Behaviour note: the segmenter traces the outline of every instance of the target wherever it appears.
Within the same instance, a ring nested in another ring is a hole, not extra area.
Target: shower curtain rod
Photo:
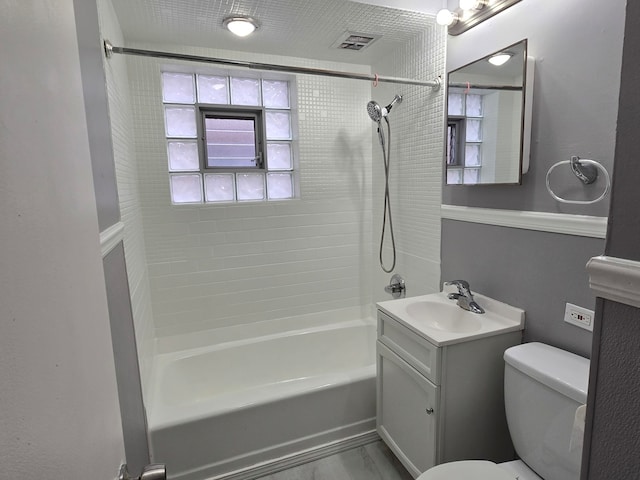
[[[448,88],[474,89],[495,90],[518,91],[522,91],[524,87],[515,85],[507,85],[485,84],[477,84],[462,82],[456,83],[448,83]]]
[[[383,76],[374,74],[362,74],[330,70],[283,65],[251,62],[216,58],[157,51],[113,46],[108,40],[104,40],[104,49],[108,59],[115,53],[120,54],[140,56],[216,64],[254,69],[276,71],[282,72],[325,76],[389,83],[425,86],[431,87],[435,90],[439,90],[441,82],[439,78],[432,81],[423,81],[405,78]]]

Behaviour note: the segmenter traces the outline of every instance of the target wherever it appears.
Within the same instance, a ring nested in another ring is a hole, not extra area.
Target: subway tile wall
[[[135,154],[131,105],[126,60],[123,56],[114,56],[104,62],[106,76],[117,182],[121,214],[121,219],[124,224],[124,245],[139,361],[144,392],[148,392],[148,382],[154,353],[155,335],[145,248],[141,206],[138,179],[138,171]],[[100,0],[97,3],[102,37],[110,39],[116,46],[124,43],[118,21],[110,1]]]
[[[160,337],[327,311],[327,322],[339,317],[346,311],[369,316],[371,305],[371,124],[365,108],[370,96],[370,84],[359,81],[299,75],[293,105],[298,121],[297,139],[300,198],[290,201],[228,205],[170,205],[160,79],[161,70],[167,68],[193,70],[193,65],[136,57],[127,58],[129,76],[143,225],[156,335]],[[366,67],[275,56],[255,55],[210,49],[141,44],[130,47],[182,52],[196,55],[213,56],[341,70],[370,71]],[[213,71],[199,66],[199,73]],[[238,71],[249,77],[252,72]]]
[[[403,94],[403,103],[394,107],[389,117],[392,126],[390,180],[392,212],[398,258],[394,272],[404,276],[409,296],[436,292],[440,290],[440,237],[441,219],[440,215],[444,137],[444,88],[435,91],[429,87],[382,84],[372,90],[372,97],[383,106],[391,101],[395,94]],[[445,79],[445,51],[446,29],[433,23],[425,26],[425,31],[392,55],[387,56],[373,67],[373,71],[383,75],[404,77],[422,80],[433,80],[440,76]],[[389,282],[390,276],[377,267],[379,238],[382,224],[384,181],[383,159],[376,135],[374,135],[373,177],[373,233],[375,274],[373,297],[374,302],[390,298],[381,288]],[[386,236],[384,257],[388,266],[391,258],[390,238]]]

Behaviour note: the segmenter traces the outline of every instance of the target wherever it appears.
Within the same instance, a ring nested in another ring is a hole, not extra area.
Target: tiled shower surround
[[[391,118],[393,129],[391,186],[398,259],[396,271],[407,278],[411,295],[439,289],[439,246],[443,91],[434,92],[429,88],[381,85],[374,89],[369,82],[305,75],[294,76],[296,96],[292,100],[292,112],[297,119],[296,139],[300,198],[271,202],[243,202],[215,205],[171,205],[160,74],[168,68],[189,72],[252,75],[244,70],[223,69],[191,63],[116,55],[106,62],[110,94],[121,101],[111,101],[111,116],[116,144],[118,178],[125,230],[125,244],[130,280],[148,286],[148,296],[139,294],[134,306],[139,347],[152,339],[290,317],[326,321],[372,316],[374,301],[389,298],[383,289],[390,277],[381,271],[377,262],[384,186],[382,161],[375,129],[366,112],[366,103],[373,98],[384,105],[398,92],[405,96],[402,104],[395,107]],[[126,44],[131,47],[262,62],[407,77],[431,80],[444,72],[444,30],[425,24],[425,32],[386,60],[372,67],[295,58],[156,44]],[[101,23],[111,33],[120,30],[110,8],[103,5]],[[145,366],[153,349],[140,351],[144,382]],[[109,66],[114,61],[127,68]],[[115,43],[118,35],[109,33]]]

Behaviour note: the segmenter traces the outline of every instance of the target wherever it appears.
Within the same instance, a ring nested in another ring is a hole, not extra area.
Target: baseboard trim
[[[631,260],[607,256],[598,256],[590,259],[587,265],[587,271],[589,275],[589,285],[595,295],[606,299],[640,308],[640,262]]]
[[[441,209],[441,217],[446,219],[508,227],[564,234],[602,239],[606,238],[607,217],[601,217],[543,212],[494,209],[442,204]]]
[[[350,437],[289,455],[240,470],[226,474],[210,478],[209,480],[251,480],[276,473],[281,471],[324,458],[331,455],[372,443],[381,440],[375,429],[367,432]]]

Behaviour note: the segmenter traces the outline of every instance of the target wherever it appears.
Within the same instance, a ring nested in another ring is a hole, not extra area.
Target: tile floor
[[[312,462],[270,475],[262,477],[257,480],[413,480],[411,476],[383,442],[379,441],[343,452]]]

